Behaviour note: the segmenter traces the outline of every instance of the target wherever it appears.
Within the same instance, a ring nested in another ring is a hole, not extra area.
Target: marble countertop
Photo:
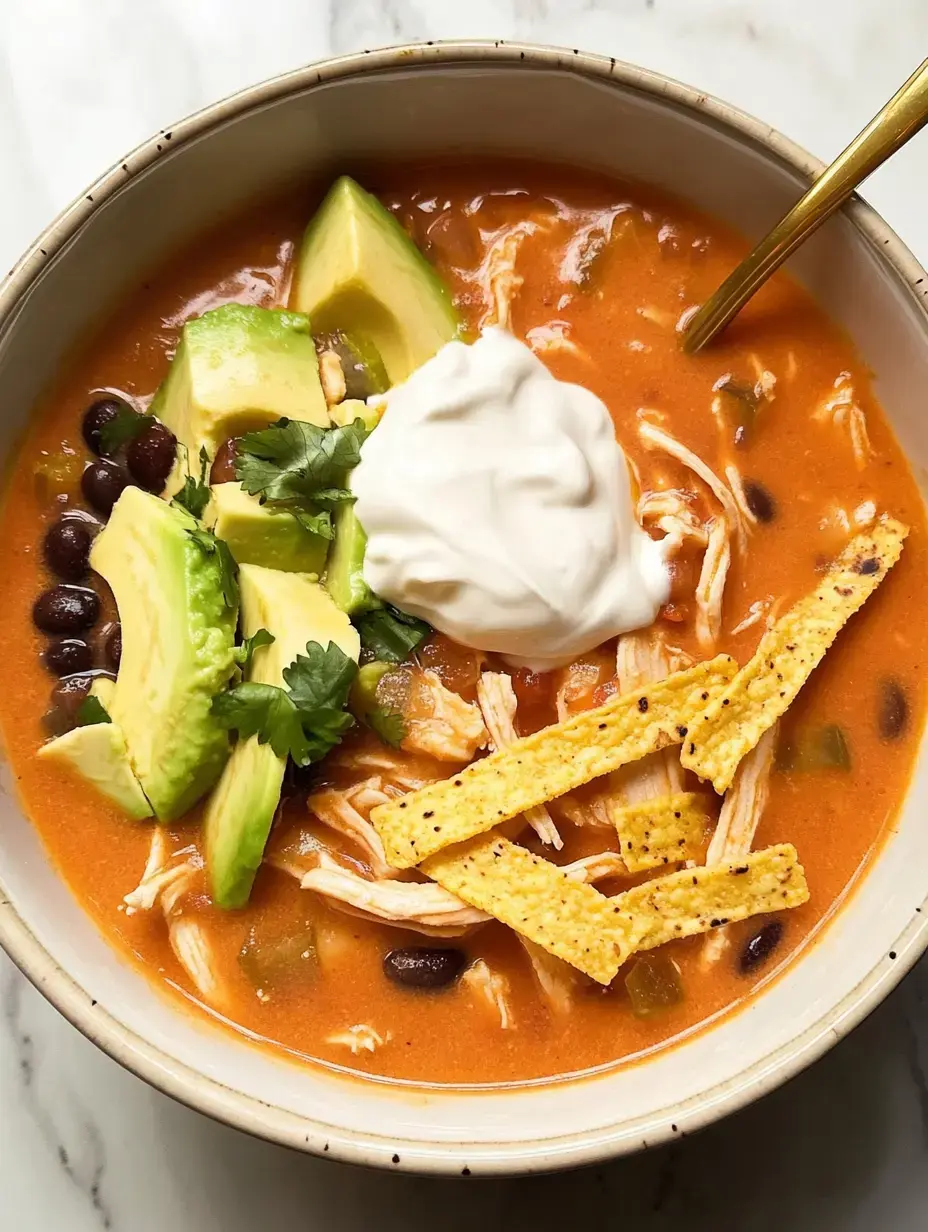
[[[366,1172],[299,1156],[250,1139],[176,1105],[118,1067],[75,1032],[0,955],[0,1228],[14,1232],[245,1230],[261,1227],[391,1232],[412,1227],[554,1229],[586,1216],[611,1216],[641,1232],[685,1228],[693,1232],[872,1232],[923,1232],[928,1225],[928,960],[924,960],[868,1022],[809,1071],[749,1110],[685,1142],[583,1173],[472,1185]],[[446,0],[261,0],[2,0],[0,10],[0,268],[5,268],[48,219],[100,171],[150,132],[238,87],[322,56],[390,43],[442,37],[512,38],[590,48],[670,73],[762,116],[820,156],[831,157],[908,75],[928,47],[928,5],[922,0],[473,0],[465,6]],[[928,261],[928,136],[922,135],[873,178],[865,193],[924,261]]]

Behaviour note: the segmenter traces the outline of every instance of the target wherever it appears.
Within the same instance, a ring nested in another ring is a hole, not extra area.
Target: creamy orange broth
[[[778,275],[717,345],[696,358],[682,356],[674,324],[686,308],[703,300],[744,253],[745,242],[682,203],[566,169],[483,164],[405,168],[367,177],[450,283],[469,328],[476,328],[485,305],[479,266],[499,228],[530,217],[541,224],[518,254],[524,285],[514,301],[512,326],[518,337],[556,321],[581,353],[553,351],[543,356],[558,377],[583,383],[605,400],[644,489],[661,478],[696,493],[704,509],[712,507],[707,492],[680,465],[641,448],[635,425],[642,407],[713,466],[721,468],[723,435],[712,412],[713,384],[725,373],[753,385],[752,352],[777,378],[774,400],[762,409],[755,434],[736,454],[743,476],[764,484],[776,501],[777,519],[754,530],[746,558],[735,556],[728,581],[719,649],[746,661],[763,626],[731,634],[752,603],[771,595],[786,605],[816,584],[821,566],[847,538],[832,514],[869,500],[913,527],[901,562],[832,649],[785,719],[783,739],[816,724],[840,723],[851,751],[851,771],[776,772],[755,845],[795,842],[812,888],[809,904],[783,916],[784,936],[771,961],[749,976],[738,974],[737,957],[758,920],[732,927],[733,946],[706,972],[699,967],[703,937],[666,947],[681,968],[684,1002],[646,1020],[632,1015],[621,971],[612,988],[581,991],[569,1016],[557,1017],[540,997],[522,950],[507,929],[492,923],[451,944],[507,974],[514,1025],[505,1031],[490,1008],[460,984],[441,992],[406,991],[386,981],[380,964],[388,949],[429,940],[335,912],[279,871],[261,869],[248,908],[225,915],[210,906],[204,881],[193,904],[215,947],[228,992],[216,1012],[233,1028],[294,1053],[398,1078],[465,1083],[537,1078],[628,1058],[669,1043],[748,998],[795,953],[846,892],[891,825],[906,788],[921,725],[927,629],[920,612],[928,576],[924,514],[913,478],[869,387],[869,378],[846,338],[790,279]],[[79,423],[91,390],[108,386],[146,400],[163,378],[183,320],[225,301],[285,304],[294,248],[319,194],[297,191],[219,229],[153,276],[84,347],[35,416],[8,490],[2,517],[0,637],[18,652],[7,659],[0,719],[23,803],[74,894],[114,945],[164,988],[201,1008],[169,946],[161,912],[125,914],[121,898],[139,882],[149,847],[150,824],[133,824],[60,770],[35,760],[52,679],[39,661],[44,639],[31,625],[31,603],[50,581],[37,548],[57,510],[37,499],[32,470],[43,451],[54,454],[65,444],[84,455]],[[320,963],[317,973],[261,1001],[240,971],[237,955],[250,929],[271,938],[309,922],[319,929]],[[628,222],[581,291],[563,278],[566,247],[581,226],[621,204]],[[859,469],[845,432],[810,415],[843,371],[850,374],[867,422],[874,458]],[[701,656],[693,634],[693,592],[699,558],[679,565],[671,605],[660,623],[672,643]],[[889,675],[904,684],[911,720],[899,741],[881,740],[875,723],[881,683]],[[517,681],[523,731],[552,720],[555,680]],[[368,1023],[390,1042],[357,1058],[325,1037],[356,1023]],[[281,847],[309,824],[304,803],[294,796],[277,823],[271,845]],[[607,831],[567,831],[562,861],[604,847]],[[608,691],[614,671],[614,644],[588,658],[601,664],[601,692],[578,701],[591,706]],[[198,841],[197,818],[169,830],[174,848]]]

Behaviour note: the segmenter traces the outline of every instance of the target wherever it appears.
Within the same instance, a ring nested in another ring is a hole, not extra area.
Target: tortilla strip
[[[411,867],[440,850],[473,837],[656,750],[681,742],[687,732],[687,725],[731,680],[737,667],[731,658],[723,655],[626,694],[521,739],[462,770],[455,778],[428,785],[398,800],[374,808],[369,816],[383,843],[387,861],[398,869]]]
[[[686,869],[641,884],[613,898],[611,903],[633,918],[634,950],[648,950],[674,939],[707,932],[714,928],[752,916],[800,906],[809,899],[807,882],[795,848],[790,844],[781,844],[749,854],[739,862]]]
[[[899,558],[908,527],[888,518],[852,539],[827,572],[817,589],[794,604],[763,636],[752,659],[739,671],[725,690],[717,695],[688,726],[688,733],[681,756],[682,765],[710,783],[720,795],[730,787],[738,764],[788,707],[851,615],[861,607]]]
[[[694,860],[701,861],[706,848],[707,832],[710,820],[702,797],[696,793],[683,792],[625,807],[618,807],[610,802],[609,811],[619,837],[621,857],[628,871],[632,873],[668,864]]]
[[[615,899],[607,898],[589,885],[574,880],[559,867],[504,838],[483,834],[425,861],[422,870],[444,888],[471,905],[490,914],[536,944],[602,984],[609,984],[632,950],[632,920]]]

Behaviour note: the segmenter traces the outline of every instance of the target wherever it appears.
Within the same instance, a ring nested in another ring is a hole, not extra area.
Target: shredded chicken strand
[[[873,457],[873,451],[869,438],[865,413],[857,401],[850,372],[844,371],[835,380],[832,394],[825,398],[812,413],[812,418],[819,422],[831,422],[837,427],[845,429],[852,448],[858,469],[863,469]]]
[[[503,749],[518,739],[515,723],[517,700],[510,677],[504,673],[483,672],[477,684],[478,703],[494,749]],[[547,809],[542,805],[527,811],[524,817],[542,842],[559,850],[564,846],[556,826]]]
[[[774,622],[775,618],[774,611],[775,605],[773,596],[769,595],[761,599],[755,601],[749,606],[748,614],[729,631],[733,635],[737,635],[758,624],[763,623],[768,629]]]
[[[492,971],[484,959],[477,959],[461,975],[460,982],[470,989],[474,995],[484,1000],[490,1008],[498,1014],[501,1028],[506,1031],[515,1025],[509,1001],[509,981],[503,974]]]
[[[354,1056],[358,1056],[363,1051],[373,1053],[378,1047],[382,1047],[390,1041],[392,1037],[388,1031],[384,1036],[367,1024],[355,1024],[339,1032],[335,1032],[326,1038],[326,1042],[330,1044],[347,1047]]]
[[[745,522],[753,526],[757,525],[758,519],[751,509],[745,492],[740,470],[732,462],[725,466],[725,475],[737,506]]]
[[[559,1015],[567,1014],[573,1007],[574,994],[584,983],[583,975],[569,964],[553,955],[518,933],[518,939],[530,961],[533,973],[539,988],[552,1010]]]
[[[124,897],[126,914],[141,910],[150,911],[160,905],[167,927],[169,942],[178,961],[203,999],[215,1006],[222,1003],[224,995],[208,935],[199,920],[183,914],[182,900],[189,891],[200,864],[192,847],[174,854],[169,853],[165,834],[160,826],[155,824],[145,869],[139,885]]]
[[[481,265],[480,277],[486,303],[486,307],[479,323],[481,330],[494,324],[510,330],[512,303],[522,286],[525,279],[515,269],[521,248],[526,239],[540,230],[547,230],[549,224],[535,220],[523,220],[504,230],[492,243]]]
[[[669,540],[669,550],[676,552],[688,538],[704,548],[708,539],[705,523],[692,510],[687,494],[677,489],[670,488],[643,492],[639,499],[637,509],[637,520],[643,526],[649,524],[663,531]]]
[[[568,864],[561,866],[565,874],[573,880],[590,884],[625,874],[627,870],[620,854],[612,851],[605,851],[580,858]]]
[[[678,461],[689,469],[708,486],[721,505],[731,527],[735,530],[741,550],[745,550],[747,538],[747,528],[731,490],[713,470],[697,455],[674,437],[646,419],[640,419],[638,427],[639,435],[647,447],[661,450]]]
[[[307,799],[307,809],[322,823],[356,844],[363,853],[363,858],[376,878],[390,878],[400,875],[387,861],[381,839],[370,821],[361,814],[352,802],[351,795],[365,789],[370,790],[371,779],[346,791],[327,788],[312,794]]]
[[[683,773],[675,750],[661,750],[620,769],[608,777],[609,790],[595,798],[606,824],[612,826],[612,803],[634,804],[683,791]],[[616,654],[616,670],[619,692],[624,694],[664,679],[673,672],[688,664],[689,657],[669,649],[663,639],[653,633],[639,632],[624,635],[618,639]]]
[[[708,650],[714,649],[721,631],[724,591],[731,560],[728,526],[723,516],[710,520],[708,543],[695,593],[696,611],[695,627],[698,640]]]
[[[725,795],[717,825],[706,856],[706,865],[736,862],[750,853],[758,825],[769,798],[769,786],[777,740],[778,724],[774,724],[740,763],[731,787]],[[701,970],[706,971],[718,961],[731,945],[729,929],[725,926],[716,929],[706,937],[701,950],[699,962]]]
[[[395,786],[408,791],[416,790],[443,777],[443,773],[438,769],[433,773],[417,773],[406,764],[406,760],[385,748],[365,748],[334,756],[334,764],[347,770],[361,769],[377,771],[384,782],[385,790]]]
[[[736,861],[749,854],[760,818],[768,800],[770,779],[776,746],[778,725],[774,724],[761,738],[758,743],[742,760],[737,770],[731,787],[724,798],[718,823],[706,856],[706,865]]]
[[[444,686],[435,670],[425,669],[422,674],[424,685],[428,692],[432,712],[428,718],[407,718],[407,734],[403,741],[403,749],[423,753],[442,761],[465,763],[472,761],[478,750],[487,746],[489,736],[478,705],[468,702]]]
[[[570,327],[568,323],[556,320],[530,328],[526,333],[526,342],[536,354],[562,353],[569,354],[581,359],[589,360],[589,354],[568,336]]]

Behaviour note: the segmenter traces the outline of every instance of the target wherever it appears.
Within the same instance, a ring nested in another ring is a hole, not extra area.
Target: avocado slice
[[[172,431],[183,448],[167,489],[176,491],[188,469],[194,469],[202,448],[211,460],[225,440],[264,427],[285,416],[325,427],[330,423],[319,377],[318,360],[308,317],[299,313],[239,304],[226,304],[186,323],[168,374],[153,399],[150,411]]]
[[[351,178],[343,175],[332,186],[306,230],[298,257],[290,302],[292,309],[310,314],[315,328],[322,333],[341,332],[355,340],[364,340],[379,353],[391,385],[401,382],[458,334],[459,319],[446,286],[392,214]]]
[[[257,497],[248,494],[239,483],[231,482],[212,486],[209,511],[215,535],[226,541],[238,564],[257,564],[283,571],[321,575],[324,568],[330,541],[305,529],[289,512],[261,504]]]
[[[353,504],[343,504],[336,511],[333,518],[335,538],[329,557],[324,584],[337,607],[349,615],[354,616],[381,606],[380,600],[376,597],[363,576],[363,565],[367,543],[367,537],[359,521]]]
[[[124,735],[130,764],[159,821],[170,821],[184,814],[216,781],[229,755],[228,734],[210,714],[211,698],[225,686],[234,668],[235,609],[225,606],[218,556],[207,553],[192,535],[203,531],[189,514],[138,488],[127,487],[114,506],[108,523],[94,541],[90,564],[110,585],[118,607],[122,630],[122,653],[115,686],[107,708],[113,723]]]
[[[207,864],[214,903],[223,908],[237,908],[247,902],[278,804],[287,760],[276,755],[270,745],[261,745],[256,735],[238,742],[207,805],[204,821]],[[358,634],[318,583],[302,575],[245,564],[239,570],[243,635],[250,637],[264,627],[276,637],[271,645],[257,649],[247,672],[251,682],[283,686],[283,672],[312,640],[323,645],[334,642],[356,662],[361,651]]]
[[[41,746],[37,754],[40,759],[68,768],[94,787],[103,796],[117,805],[134,821],[152,817],[152,808],[131,769],[124,733],[113,721],[79,727]],[[100,678],[94,682],[90,691],[108,711],[115,686],[108,678]]]

